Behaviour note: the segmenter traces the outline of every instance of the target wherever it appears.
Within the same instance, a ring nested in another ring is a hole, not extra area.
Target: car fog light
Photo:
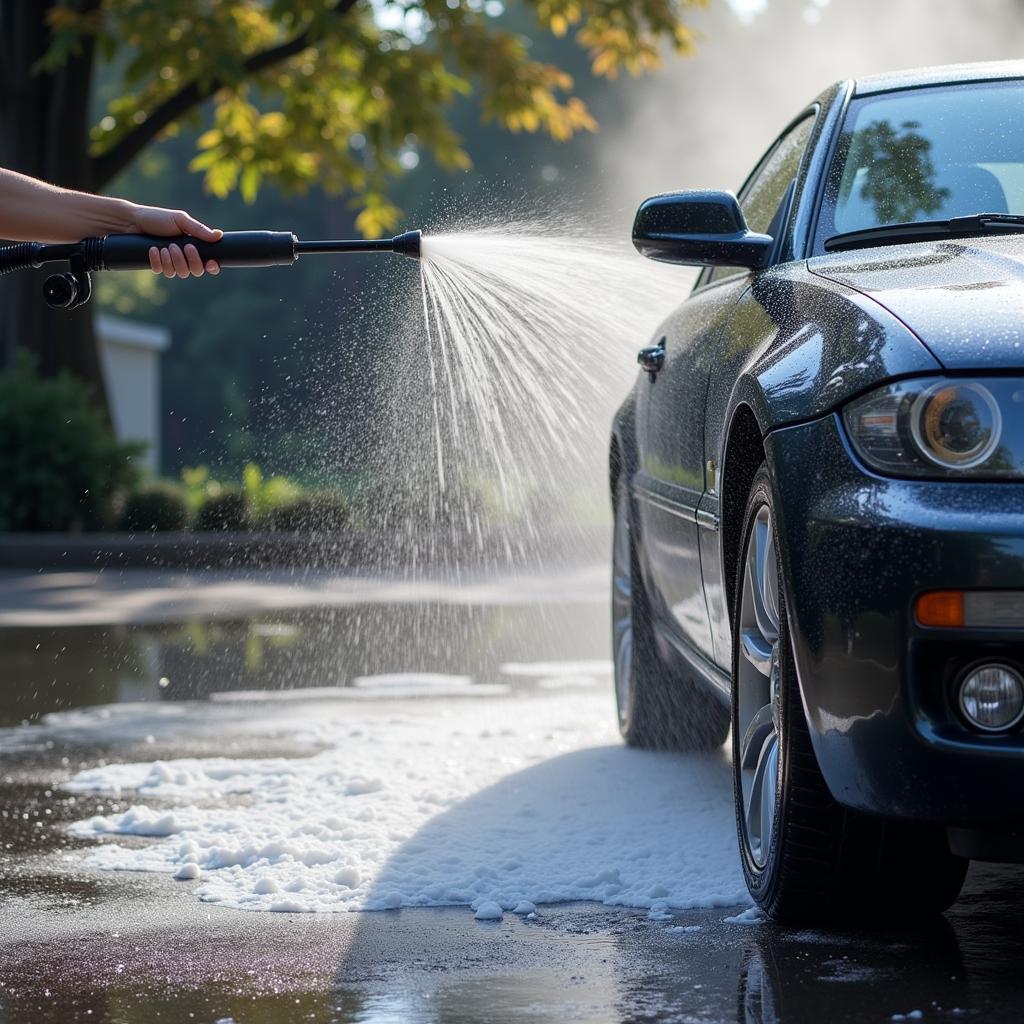
[[[987,731],[1000,731],[1008,729],[1024,716],[1024,682],[1019,673],[1005,665],[997,664],[987,664],[974,669],[964,679],[959,688],[959,702],[961,711],[970,724],[979,729]]]

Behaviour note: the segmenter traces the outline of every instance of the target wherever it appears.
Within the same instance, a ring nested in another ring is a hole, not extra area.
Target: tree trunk
[[[73,54],[54,72],[33,69],[50,45],[49,11],[60,5],[53,0],[0,0],[0,165],[64,187],[92,191],[92,162],[88,154],[90,116],[89,103],[94,51],[91,35],[82,40],[80,52]],[[109,412],[90,305],[71,311],[48,309],[41,296],[42,282],[51,270],[19,272],[0,278],[0,363],[9,364],[17,347],[35,353],[41,371],[49,376],[65,369],[91,384],[101,405]],[[64,4],[85,12],[97,10],[100,0],[71,0]]]

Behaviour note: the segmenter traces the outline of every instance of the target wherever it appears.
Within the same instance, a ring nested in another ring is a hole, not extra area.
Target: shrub
[[[195,515],[207,500],[220,492],[221,486],[218,482],[212,479],[208,466],[202,465],[195,467],[185,467],[181,472],[181,489],[188,508],[191,514]]]
[[[194,526],[197,531],[244,531],[250,527],[250,516],[248,500],[240,488],[232,486],[222,486],[217,493],[207,497],[199,509]]]
[[[66,373],[50,378],[39,377],[32,359],[23,352],[0,377],[0,530],[62,530],[100,527],[110,522],[115,496],[135,485],[140,474],[134,460],[146,449],[142,442],[119,443],[87,384]]]
[[[300,497],[300,488],[288,478],[276,475],[265,477],[259,465],[250,462],[243,468],[242,485],[254,517],[263,518],[277,508],[293,502]]]
[[[259,521],[275,508],[292,501],[303,492],[297,484],[285,477],[276,475],[265,477],[260,467],[252,462],[245,464],[242,476],[241,491],[245,495],[249,517]],[[232,489],[230,485],[225,484],[213,477],[209,466],[202,465],[194,467],[186,467],[181,472],[181,486],[188,508],[195,513],[212,498],[217,497],[225,488]]]
[[[321,492],[300,496],[271,510],[265,520],[266,528],[275,531],[316,533],[337,532],[346,529],[351,523],[351,508],[345,496],[335,492]]]
[[[179,531],[186,527],[188,520],[188,508],[184,497],[177,486],[167,481],[156,481],[131,493],[126,497],[120,520],[120,529],[132,532],[159,531]]]

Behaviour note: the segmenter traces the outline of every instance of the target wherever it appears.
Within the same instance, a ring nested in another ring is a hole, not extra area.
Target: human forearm
[[[126,200],[101,196],[60,188],[0,167],[0,238],[16,241],[37,241],[47,243],[73,243],[83,238],[114,233],[134,232],[161,237],[187,235],[208,242],[218,241],[223,233],[200,222],[185,211],[139,205]],[[201,276],[205,272],[216,274],[220,271],[217,262],[211,259],[204,264],[193,244],[180,245],[173,242],[163,247],[155,245],[150,249],[150,265],[152,270],[167,277]]]
[[[16,241],[73,242],[85,237],[133,230],[135,223],[135,205],[126,200],[94,195],[56,187],[18,173],[0,168],[0,237]]]

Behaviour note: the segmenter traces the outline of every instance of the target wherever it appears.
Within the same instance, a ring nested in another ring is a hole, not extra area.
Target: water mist
[[[411,283],[402,320],[405,324],[395,378],[389,380],[392,422],[386,473],[397,492],[416,495],[417,516],[394,517],[395,564],[458,564],[462,555],[516,566],[525,557],[543,562],[607,523],[606,464],[611,415],[636,378],[635,354],[686,292],[687,273],[641,259],[626,240],[596,237],[590,227],[559,220],[541,220],[423,235],[419,280]]]

